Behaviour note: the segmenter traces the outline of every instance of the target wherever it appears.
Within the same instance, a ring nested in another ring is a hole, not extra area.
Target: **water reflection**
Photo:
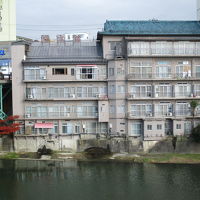
[[[124,163],[106,162],[79,162],[71,160],[64,162],[40,161],[28,161],[18,160],[12,161],[4,160],[0,160],[0,200],[21,200],[25,199],[34,200],[46,200],[44,199],[52,200],[56,199],[79,200],[100,200],[104,199],[108,200],[117,199],[117,200],[130,199],[168,200],[168,199],[179,200],[191,199],[192,200],[200,199],[200,165],[159,165],[137,164]]]

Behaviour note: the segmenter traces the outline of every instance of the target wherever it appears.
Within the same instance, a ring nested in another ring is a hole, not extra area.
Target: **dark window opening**
[[[52,71],[53,75],[67,75],[67,68],[53,68]]]

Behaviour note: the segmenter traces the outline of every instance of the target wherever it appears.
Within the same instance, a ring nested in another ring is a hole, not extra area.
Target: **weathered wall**
[[[168,140],[158,141],[144,141],[143,144],[144,150],[145,152],[154,153],[200,153],[200,144],[192,142],[188,139],[179,139],[177,140],[175,148],[174,148],[172,144],[172,140],[170,139],[166,139]]]
[[[13,142],[11,137],[4,135],[6,136],[0,136],[0,151],[10,151],[8,152],[13,151]]]
[[[176,143],[176,147],[175,150],[172,144],[172,139],[168,139],[160,141],[142,141],[138,139],[132,138],[127,139],[123,138],[115,138],[109,139],[103,138],[97,139],[95,135],[90,135],[86,134],[81,136],[77,135],[71,135],[56,136],[58,137],[45,135],[43,136],[15,136],[14,141],[14,148],[16,152],[35,152],[45,144],[47,148],[51,148],[53,150],[61,151],[63,150],[71,152],[81,152],[91,147],[110,148],[111,152],[116,153],[128,152],[129,153],[139,152],[160,153],[174,153],[172,152],[181,153],[200,153],[200,144],[193,143],[188,139],[184,138],[179,138]],[[8,147],[4,140],[4,150],[10,151]],[[2,146],[3,142],[0,137],[0,150],[2,150]]]

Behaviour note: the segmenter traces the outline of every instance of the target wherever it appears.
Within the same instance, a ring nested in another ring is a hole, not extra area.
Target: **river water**
[[[107,162],[86,162],[68,161],[64,162],[44,161],[5,160],[0,160],[0,200],[130,200],[200,200],[200,165],[186,165],[164,164],[137,164],[129,163]]]

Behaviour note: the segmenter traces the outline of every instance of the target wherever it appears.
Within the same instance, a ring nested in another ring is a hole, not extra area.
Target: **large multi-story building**
[[[13,83],[13,115],[19,115],[26,134],[74,134],[79,133],[126,135],[141,140],[160,140],[171,134],[182,135],[190,133],[192,126],[199,123],[200,111],[197,107],[194,117],[189,103],[193,100],[200,101],[200,26],[198,21],[157,21],[107,21],[104,26],[104,31],[98,33],[98,42],[65,42],[64,44],[34,43],[27,45],[17,43],[12,45]]]
[[[26,134],[62,134],[89,133],[93,134],[100,133],[107,133],[107,130],[109,118],[108,114],[107,81],[107,68],[105,60],[103,60],[101,46],[97,41],[89,42],[72,42],[74,41],[63,44],[43,43],[34,43],[29,46],[17,44],[12,46],[13,64],[13,111],[14,115],[19,115],[22,122],[22,128],[24,125]]]
[[[159,140],[170,134],[179,135],[190,133],[193,123],[199,123],[200,111],[197,109],[193,120],[192,111],[190,104],[191,100],[200,100],[200,95],[199,91],[200,85],[200,26],[198,21],[160,21],[154,20],[152,21],[107,21],[104,25],[104,31],[98,33],[98,39],[102,41],[104,59],[108,60],[108,95],[110,111],[110,122],[112,125],[112,132],[118,134],[124,133],[136,137],[141,137],[145,140]]]
[[[16,9],[15,4],[16,4],[15,0],[0,0],[0,41],[15,41],[16,39]]]

